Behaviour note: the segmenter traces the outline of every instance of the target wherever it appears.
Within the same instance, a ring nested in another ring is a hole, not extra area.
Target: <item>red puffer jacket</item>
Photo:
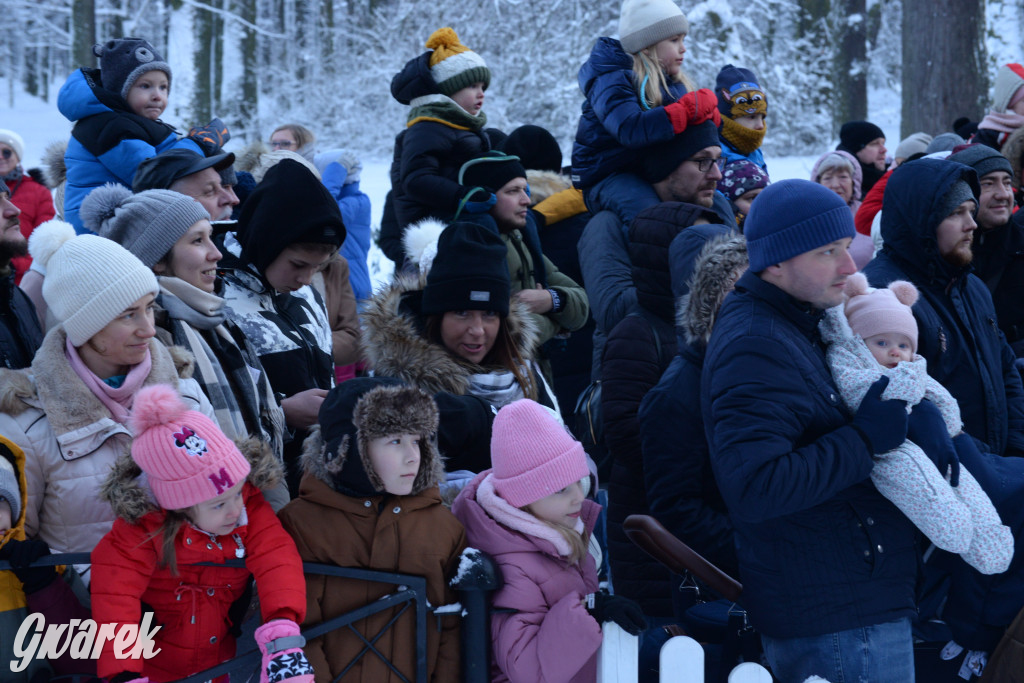
[[[30,236],[34,229],[44,222],[54,218],[55,210],[52,195],[46,187],[35,180],[26,172],[20,179],[8,185],[11,193],[10,198],[11,202],[22,211],[19,217],[21,232],[26,239]],[[33,259],[27,255],[13,258],[11,263],[15,268],[15,284],[20,284],[21,278],[31,265]]]
[[[212,537],[189,524],[182,525],[175,541],[177,575],[160,564],[162,537],[161,528],[166,511],[150,511],[133,524],[120,516],[92,553],[93,575],[91,586],[93,618],[97,623],[140,624],[143,602],[155,611],[153,623],[161,627],[153,638],[160,652],[150,660],[115,659],[112,641],[105,642],[98,664],[98,675],[108,678],[124,671],[138,672],[155,683],[185,677],[231,658],[235,653],[235,639],[230,633],[229,607],[244,593],[250,576],[256,577],[263,621],[282,618],[301,623],[305,616],[305,582],[296,546],[256,487],[247,482],[243,490],[248,523],[235,529],[244,552],[246,568],[202,567],[188,566],[200,562],[220,562],[235,558],[240,544],[231,536]]]

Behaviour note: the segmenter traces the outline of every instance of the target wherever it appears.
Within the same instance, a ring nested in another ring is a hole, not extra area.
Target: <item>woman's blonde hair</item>
[[[632,55],[634,85],[640,96],[642,104],[648,109],[664,105],[663,93],[668,91],[669,80],[658,61],[655,50],[656,46],[652,45]],[[686,73],[681,68],[678,73],[671,77],[673,83],[682,83],[689,92],[695,89],[695,85]]]

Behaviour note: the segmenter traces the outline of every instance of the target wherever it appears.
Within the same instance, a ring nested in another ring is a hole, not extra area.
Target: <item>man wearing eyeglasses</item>
[[[43,338],[43,334],[35,308],[28,297],[14,282],[11,258],[27,254],[27,241],[21,232],[19,218],[21,211],[11,202],[9,188],[0,178],[0,364],[4,367],[15,369],[28,367]]]
[[[675,136],[670,142],[648,152],[643,159],[641,173],[645,180],[650,183],[662,202],[671,201],[691,203],[708,208],[715,208],[716,185],[722,178],[721,170],[724,165],[717,128],[712,120],[694,126],[690,126],[682,133]]]

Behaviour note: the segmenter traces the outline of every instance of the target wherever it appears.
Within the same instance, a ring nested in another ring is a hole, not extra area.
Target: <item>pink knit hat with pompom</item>
[[[884,289],[875,289],[868,287],[866,277],[861,273],[856,273],[847,278],[845,291],[848,298],[844,310],[852,331],[863,339],[883,333],[897,333],[905,335],[910,339],[914,353],[917,349],[918,337],[918,327],[911,308],[918,298],[918,291],[914,285],[909,282],[900,280],[894,281]]]
[[[134,434],[131,450],[132,458],[146,474],[148,484],[161,508],[172,510],[185,509],[218,496],[247,478],[250,470],[249,462],[230,439],[205,415],[188,409],[174,389],[167,385],[154,385],[141,390],[135,398],[129,424]]]
[[[519,508],[537,501],[589,475],[585,453],[581,444],[573,438],[559,422],[552,411],[529,399],[520,399],[501,408],[495,417],[492,430],[491,451],[495,492],[512,506]]]

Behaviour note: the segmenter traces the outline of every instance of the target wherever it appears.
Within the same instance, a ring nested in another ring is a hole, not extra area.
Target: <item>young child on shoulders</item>
[[[707,88],[692,92],[693,85],[682,69],[684,42],[689,26],[685,16],[673,0],[624,0],[620,14],[618,39],[600,37],[578,75],[579,85],[585,97],[572,151],[572,182],[582,190],[589,211],[612,210],[617,214],[627,231],[636,213],[660,201],[650,185],[637,176],[639,160],[644,153],[657,153],[643,148],[668,141],[691,125],[712,119],[719,125],[717,101],[713,92]]]
[[[269,488],[280,480],[280,468],[268,450],[251,463],[208,417],[187,409],[170,386],[154,385],[138,392],[129,422],[135,435],[129,459],[126,455],[115,466],[102,491],[119,516],[92,554],[91,608],[96,623],[139,624],[144,610],[153,610],[153,623],[162,626],[153,638],[159,651],[152,659],[117,659],[113,641],[105,642],[98,663],[98,675],[112,681],[165,681],[186,677],[234,657],[236,640],[255,579],[264,624],[255,630],[255,640],[263,655],[263,682],[313,683],[313,672],[301,649],[298,623],[305,617],[305,595],[301,561],[293,543],[257,487]],[[197,566],[244,558],[245,567]],[[138,482],[139,473],[145,473],[145,487]]]
[[[298,497],[281,511],[281,521],[294,538],[304,561],[425,576],[429,602],[437,607],[456,602],[448,583],[455,573],[467,539],[462,526],[442,503],[438,487],[446,476],[436,443],[439,420],[438,407],[428,393],[390,378],[354,378],[333,389],[320,410],[320,428],[306,440],[303,456],[304,473]],[[312,626],[368,604],[394,591],[390,584],[310,574],[307,578],[307,620]],[[363,641],[347,629],[337,629],[307,643],[306,651],[316,670],[317,681],[334,681],[363,648]],[[441,616],[441,628],[427,630],[427,669],[429,681],[459,681],[459,615]],[[415,619],[408,611],[373,644],[409,681],[415,677]],[[366,654],[346,673],[346,680],[383,681],[397,680],[381,658]],[[352,625],[370,639],[398,614],[399,608],[370,616]]]
[[[484,130],[487,120],[482,108],[492,74],[483,59],[460,42],[454,29],[446,27],[434,32],[426,42],[428,51],[409,61],[392,80],[391,91],[396,100],[410,106],[405,130],[396,138],[393,163],[391,168],[392,198],[398,226],[403,228],[428,216],[446,221],[452,219],[458,211],[460,201],[470,189],[457,183],[458,171],[464,163],[490,149],[490,142]],[[494,197],[481,191],[470,206],[485,212],[494,202]]]
[[[881,397],[906,401],[912,417],[907,440],[899,447],[877,457],[870,477],[880,493],[894,503],[938,548],[960,554],[966,562],[983,574],[1004,573],[1013,557],[1014,540],[1010,529],[1003,525],[995,508],[972,474],[959,463],[958,452],[974,446],[970,436],[963,432],[959,408],[949,391],[927,374],[926,359],[916,354],[918,330],[911,308],[919,293],[910,282],[895,281],[885,289],[870,289],[864,275],[858,272],[847,279],[845,305],[828,309],[821,325],[822,339],[828,343],[827,359],[834,379],[846,404],[855,411],[880,376],[889,378]]]
[[[86,232],[79,218],[79,206],[91,190],[109,182],[119,183],[130,188],[138,163],[168,149],[181,146],[202,154],[203,150],[194,140],[178,137],[173,127],[159,120],[168,105],[171,77],[170,66],[149,42],[141,38],[126,37],[95,45],[93,51],[100,61],[100,69],[80,68],[71,74],[59,91],[58,110],[74,125],[65,155],[67,182],[64,201],[64,219],[73,225],[78,233]]]
[[[529,399],[520,399],[500,409],[495,417],[492,435],[492,468],[479,474],[461,491],[451,510],[465,526],[470,545],[492,555],[502,571],[503,585],[493,596],[492,635],[492,680],[518,682],[552,681],[581,682],[596,680],[597,652],[602,640],[601,624],[611,620],[635,636],[647,626],[641,609],[631,600],[599,591],[595,558],[587,549],[601,506],[585,498],[582,480],[590,477],[584,450],[558,421],[552,411]]]
[[[721,69],[716,79],[716,91],[721,119],[720,137],[722,144],[722,156],[727,163],[743,159],[754,163],[767,173],[767,169],[761,148],[766,130],[767,98],[753,71],[728,64]]]

